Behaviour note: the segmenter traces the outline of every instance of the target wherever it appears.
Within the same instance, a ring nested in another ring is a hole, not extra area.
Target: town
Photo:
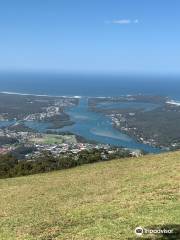
[[[42,152],[48,151],[49,152],[56,157],[62,154],[68,156],[70,153],[75,155],[84,150],[88,151],[95,150],[101,150],[101,155],[103,159],[107,159],[111,155],[117,155],[123,151],[127,153],[132,156],[137,156],[141,155],[141,151],[135,150],[131,150],[114,147],[107,144],[91,143],[85,140],[80,142],[79,139],[76,135],[69,133],[50,134],[31,131],[21,132],[14,130],[9,130],[8,128],[0,129],[0,154],[5,154],[10,153],[16,156],[20,159],[27,160],[34,160],[40,156]]]

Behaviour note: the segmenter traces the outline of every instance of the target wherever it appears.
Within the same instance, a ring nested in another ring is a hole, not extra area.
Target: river
[[[68,110],[67,112],[75,123],[74,125],[64,127],[59,131],[68,131],[82,136],[87,139],[92,140],[94,140],[102,143],[109,144],[117,146],[121,146],[134,149],[139,149],[144,150],[148,152],[156,153],[160,151],[159,149],[149,146],[150,145],[140,143],[136,141],[136,140],[114,128],[112,125],[111,119],[100,113],[96,113],[89,110],[88,105],[88,98],[83,96],[80,100],[79,105]]]

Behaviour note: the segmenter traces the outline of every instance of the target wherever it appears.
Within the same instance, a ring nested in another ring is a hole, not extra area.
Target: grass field
[[[72,169],[31,176],[0,180],[0,240],[7,240],[90,240],[137,239],[134,231],[135,227],[140,226],[148,228],[165,228],[174,228],[177,232],[180,219],[180,209],[178,200],[179,182],[179,171],[178,166],[180,158],[180,152],[175,152],[153,156],[151,155],[139,158],[117,160],[87,165]],[[180,239],[177,234],[164,236],[158,235],[145,235],[144,239]]]
[[[43,144],[60,144],[64,143],[73,144],[77,143],[77,141],[75,135],[60,135],[48,134],[44,134],[42,138],[36,138],[30,139],[30,143],[31,142],[38,144],[42,143]]]

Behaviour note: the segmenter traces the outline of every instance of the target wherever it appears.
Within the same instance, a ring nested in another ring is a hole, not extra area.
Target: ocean
[[[79,74],[67,74],[35,73],[0,73],[0,91],[4,91],[24,93],[57,95],[76,96],[74,95],[85,96],[116,96],[130,94],[137,94],[141,93],[144,94],[157,95],[168,96],[176,99],[180,99],[180,76],[160,76],[132,75],[110,75],[91,74],[87,75]]]

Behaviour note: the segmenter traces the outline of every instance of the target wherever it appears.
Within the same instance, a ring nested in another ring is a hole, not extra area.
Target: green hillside
[[[9,179],[0,179],[0,240],[7,240],[90,240],[137,239],[134,230],[137,226],[158,229],[163,228],[174,229],[174,234],[160,235],[145,235],[144,239],[180,239],[178,235],[178,224],[180,224],[180,211],[178,199],[179,182],[178,180],[179,172],[178,165],[180,158],[180,152],[175,152],[159,155],[149,155],[139,158],[123,159],[86,165],[72,169],[53,172],[49,173]]]

